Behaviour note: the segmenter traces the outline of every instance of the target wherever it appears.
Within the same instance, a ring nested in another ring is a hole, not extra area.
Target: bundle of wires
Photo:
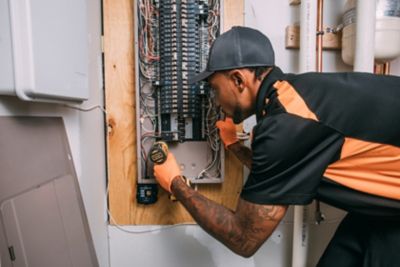
[[[210,148],[212,152],[212,156],[210,161],[206,168],[199,173],[196,179],[201,179],[215,177],[221,177],[222,173],[221,172],[221,168],[223,167],[221,163],[221,142],[219,136],[218,129],[214,126],[219,118],[220,111],[215,104],[214,97],[210,94],[208,105],[209,107],[207,111],[206,118],[207,119],[206,124],[206,131],[207,141]]]
[[[138,38],[139,46],[139,55],[140,63],[139,61],[140,72],[143,77],[149,80],[153,80],[157,79],[158,73],[158,63],[160,59],[159,55],[158,40],[158,21],[159,13],[157,8],[152,0],[140,0],[138,4],[139,6],[139,14],[138,18],[139,30]]]
[[[219,34],[220,24],[220,0],[209,0],[209,15],[207,20],[208,24],[208,28],[210,44],[216,39],[218,32]]]
[[[212,152],[212,157],[207,167],[198,174],[197,179],[201,179],[213,177],[219,177],[222,175],[221,170],[224,166],[221,166],[221,142],[219,136],[218,130],[215,125],[219,117],[220,111],[216,105],[215,98],[211,89],[208,98],[208,107],[206,115],[205,132],[208,144]],[[206,67],[208,56],[208,52],[211,44],[216,38],[219,32],[220,24],[220,0],[209,0],[209,12],[207,20],[207,27],[202,27],[208,31],[201,32],[201,60],[200,65],[202,70]]]
[[[140,76],[139,83],[140,88],[139,92],[140,106],[140,124],[141,138],[140,142],[141,148],[141,156],[144,168],[144,175],[146,178],[147,164],[147,158],[145,146],[145,142],[153,142],[158,136],[156,133],[156,121],[154,91],[155,90],[154,83],[159,80],[159,63],[160,59],[159,50],[159,12],[155,0],[140,0],[138,3],[138,39]]]

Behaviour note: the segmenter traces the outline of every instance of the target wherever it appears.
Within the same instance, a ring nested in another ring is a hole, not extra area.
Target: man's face
[[[227,116],[232,118],[235,124],[237,124],[243,121],[245,118],[242,108],[240,105],[240,98],[239,100],[240,95],[235,85],[235,81],[229,77],[229,76],[222,72],[217,72],[209,78],[209,82],[215,93],[217,106],[218,104]]]

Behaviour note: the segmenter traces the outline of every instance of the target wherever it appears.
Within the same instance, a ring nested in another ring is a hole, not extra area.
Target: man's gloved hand
[[[229,145],[230,145],[239,141],[236,134],[236,127],[234,123],[233,122],[232,118],[227,117],[224,121],[222,120],[217,121],[216,126],[219,130],[220,137],[224,144],[226,149]]]
[[[181,171],[179,166],[173,154],[169,152],[167,158],[167,159],[164,163],[160,164],[155,164],[154,167],[154,175],[156,179],[163,188],[167,191],[171,193],[171,188],[172,180],[176,177],[181,175]]]

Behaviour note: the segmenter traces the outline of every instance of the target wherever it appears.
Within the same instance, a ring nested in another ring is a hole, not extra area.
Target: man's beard
[[[232,118],[234,123],[237,124],[241,123],[244,119],[245,119],[243,114],[239,107],[237,105],[234,110],[233,118]]]

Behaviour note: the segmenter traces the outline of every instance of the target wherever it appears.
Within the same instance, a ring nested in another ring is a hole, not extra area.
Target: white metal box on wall
[[[86,1],[76,0],[0,0],[0,95],[17,95],[21,100],[50,102],[57,101],[82,101],[88,98],[88,46],[87,23]]]

